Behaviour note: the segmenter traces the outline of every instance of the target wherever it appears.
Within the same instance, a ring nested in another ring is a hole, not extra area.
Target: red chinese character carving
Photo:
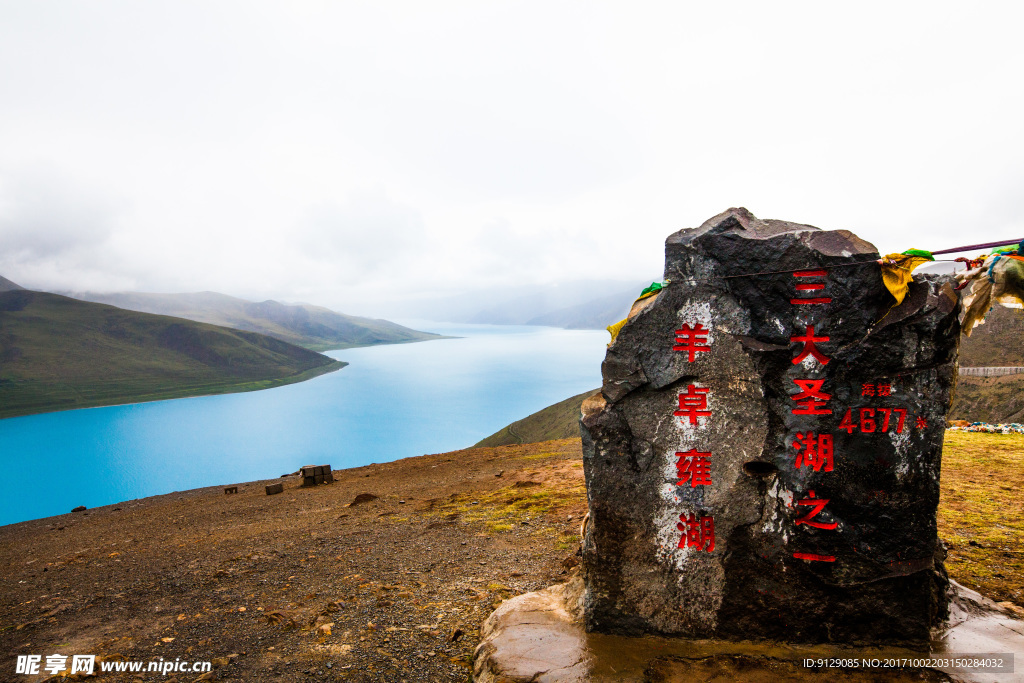
[[[688,482],[692,488],[701,485],[711,485],[710,460],[711,452],[699,452],[695,449],[685,452],[676,452],[676,456],[679,460],[676,466],[680,478],[676,485],[681,487]]]
[[[831,434],[818,435],[813,432],[797,433],[797,438],[792,444],[797,453],[795,468],[799,469],[801,466],[813,467],[815,472],[821,471],[823,466],[825,472],[833,472],[833,438]]]
[[[789,301],[794,305],[807,304],[823,304],[831,302],[831,297],[814,297],[810,298],[793,298]],[[793,276],[798,278],[823,277],[827,275],[827,270],[806,270],[793,272]],[[798,291],[818,291],[824,289],[824,283],[800,283],[795,286]]]
[[[698,517],[692,513],[688,516],[684,514],[680,515],[680,521],[677,525],[677,529],[683,532],[678,545],[679,549],[688,547],[709,552],[714,551],[715,543],[714,522],[712,516],[704,516]]]
[[[807,325],[806,328],[805,336],[795,336],[791,337],[791,342],[804,343],[802,351],[791,361],[794,365],[798,364],[810,355],[823,365],[827,364],[830,358],[822,354],[816,347],[816,342],[829,342],[829,336],[818,337],[814,336],[814,329],[812,325]]]
[[[887,383],[879,383],[877,387],[878,396],[887,396],[891,395],[892,389],[891,384]]]
[[[833,556],[810,553],[806,553],[794,552],[793,557],[797,559],[802,559],[812,561],[831,562],[835,562],[836,558]]]
[[[875,396],[876,387],[873,383],[863,383],[862,386],[862,396]]]
[[[918,416],[915,421],[915,425],[917,429],[926,429],[928,425],[926,419],[922,416]]]
[[[679,403],[679,410],[674,411],[673,415],[688,418],[691,425],[698,425],[698,417],[710,417],[711,413],[707,404],[710,388],[706,387],[700,387],[690,384],[685,392],[680,393],[678,397]]]
[[[818,415],[831,414],[832,410],[824,407],[832,395],[820,391],[825,380],[799,379],[793,379],[794,383],[801,388],[801,392],[791,396],[792,400],[796,401],[801,407],[792,409],[792,414],[803,415]]]
[[[805,506],[811,506],[814,508],[803,517],[798,518],[795,522],[795,525],[806,524],[813,527],[828,530],[833,530],[837,527],[838,522],[827,523],[812,521],[824,508],[830,499],[816,499],[814,490],[809,490],[809,497],[798,501],[798,505]]]
[[[688,324],[683,324],[681,328],[675,331],[676,339],[672,350],[679,351],[684,351],[688,353],[688,361],[692,363],[695,359],[696,354],[700,352],[706,352],[710,350],[710,346],[706,344],[709,331],[698,323],[692,327]]]

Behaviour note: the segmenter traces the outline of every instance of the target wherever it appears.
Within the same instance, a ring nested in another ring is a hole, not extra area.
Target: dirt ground
[[[335,472],[336,483],[300,489],[298,476],[238,486],[238,494],[227,495],[218,487],[154,497],[0,528],[0,568],[4,589],[0,598],[0,680],[47,680],[13,674],[18,654],[95,654],[110,660],[216,661],[211,679],[230,681],[466,681],[480,624],[502,599],[563,580],[574,563],[585,502],[579,439],[460,451]],[[199,674],[106,673],[101,681],[196,680]],[[285,481],[285,493],[267,497],[263,484]],[[352,500],[365,492],[380,498],[351,507]]]
[[[47,678],[14,675],[16,654],[95,654],[109,661],[214,661],[212,674],[105,673],[102,681],[467,681],[480,624],[502,599],[565,580],[577,563],[580,524],[586,508],[579,439],[465,450],[334,472],[336,483],[300,489],[298,476],[240,485],[237,494],[225,495],[223,488],[208,488],[140,500],[0,528],[0,681],[39,681]],[[997,600],[1024,604],[1024,493],[1024,440],[1023,436],[950,433],[944,458],[938,533],[951,547],[947,565],[951,577]],[[284,481],[285,493],[267,497],[263,484]],[[350,506],[361,493],[379,498]]]

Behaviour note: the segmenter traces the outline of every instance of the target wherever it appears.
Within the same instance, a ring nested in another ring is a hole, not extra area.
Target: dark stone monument
[[[584,541],[585,618],[587,630],[632,635],[655,633],[699,638],[766,639],[795,642],[922,643],[947,610],[947,582],[936,527],[941,450],[957,359],[957,297],[947,276],[918,275],[900,306],[883,287],[875,248],[849,232],[756,218],[744,209],[730,209],[696,229],[680,231],[666,239],[665,288],[634,312],[608,350],[603,366],[603,398],[585,407],[582,428],[590,518]]]

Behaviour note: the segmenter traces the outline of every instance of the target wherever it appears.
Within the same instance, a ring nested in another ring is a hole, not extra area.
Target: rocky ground
[[[298,476],[284,477],[285,493],[267,497],[263,481],[240,486],[233,496],[216,487],[177,493],[0,528],[0,566],[4,588],[0,597],[0,680],[46,680],[14,675],[17,654],[96,654],[108,660],[209,660],[217,666],[207,679],[243,681],[467,681],[480,624],[502,599],[563,580],[576,563],[580,525],[585,507],[579,439],[433,455],[335,472],[336,483],[300,489]],[[107,674],[101,680],[195,680],[199,675]],[[351,506],[364,493],[378,498]]]
[[[0,528],[0,681],[38,681],[47,678],[14,675],[16,654],[96,654],[108,660],[212,660],[216,666],[206,680],[243,681],[467,681],[481,623],[502,599],[563,581],[576,569],[580,523],[586,507],[579,439],[530,444],[465,450],[334,472],[336,483],[300,489],[298,476],[239,485],[237,494],[226,495],[223,488],[208,488],[140,500]],[[939,529],[951,552],[946,564],[952,578],[1016,609],[1024,603],[1022,549],[1024,535],[1024,436],[948,433],[944,456]],[[100,681],[194,681],[199,674],[107,673]],[[284,481],[285,493],[267,497],[263,484]],[[377,497],[352,506],[364,493]]]

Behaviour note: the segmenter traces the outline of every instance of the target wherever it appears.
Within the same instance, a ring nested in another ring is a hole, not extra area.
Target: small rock
[[[501,470],[495,474],[495,477],[502,477],[504,473],[504,470]]]
[[[459,627],[455,627],[449,636],[448,639],[449,642],[457,642],[464,634],[463,629]]]
[[[972,539],[972,540],[969,541],[969,545],[975,547],[983,547],[982,544],[981,544],[976,541]]]
[[[350,507],[369,502],[379,499],[379,497],[373,494],[367,493],[363,493],[356,496],[354,500],[349,504]]]
[[[71,512],[82,512],[86,510],[86,506],[82,505],[72,508]]]
[[[273,495],[278,494],[283,492],[284,488],[283,483],[279,482],[274,484],[268,485],[265,486],[266,495]]]
[[[398,500],[399,504],[405,504],[406,501],[404,500]]]

